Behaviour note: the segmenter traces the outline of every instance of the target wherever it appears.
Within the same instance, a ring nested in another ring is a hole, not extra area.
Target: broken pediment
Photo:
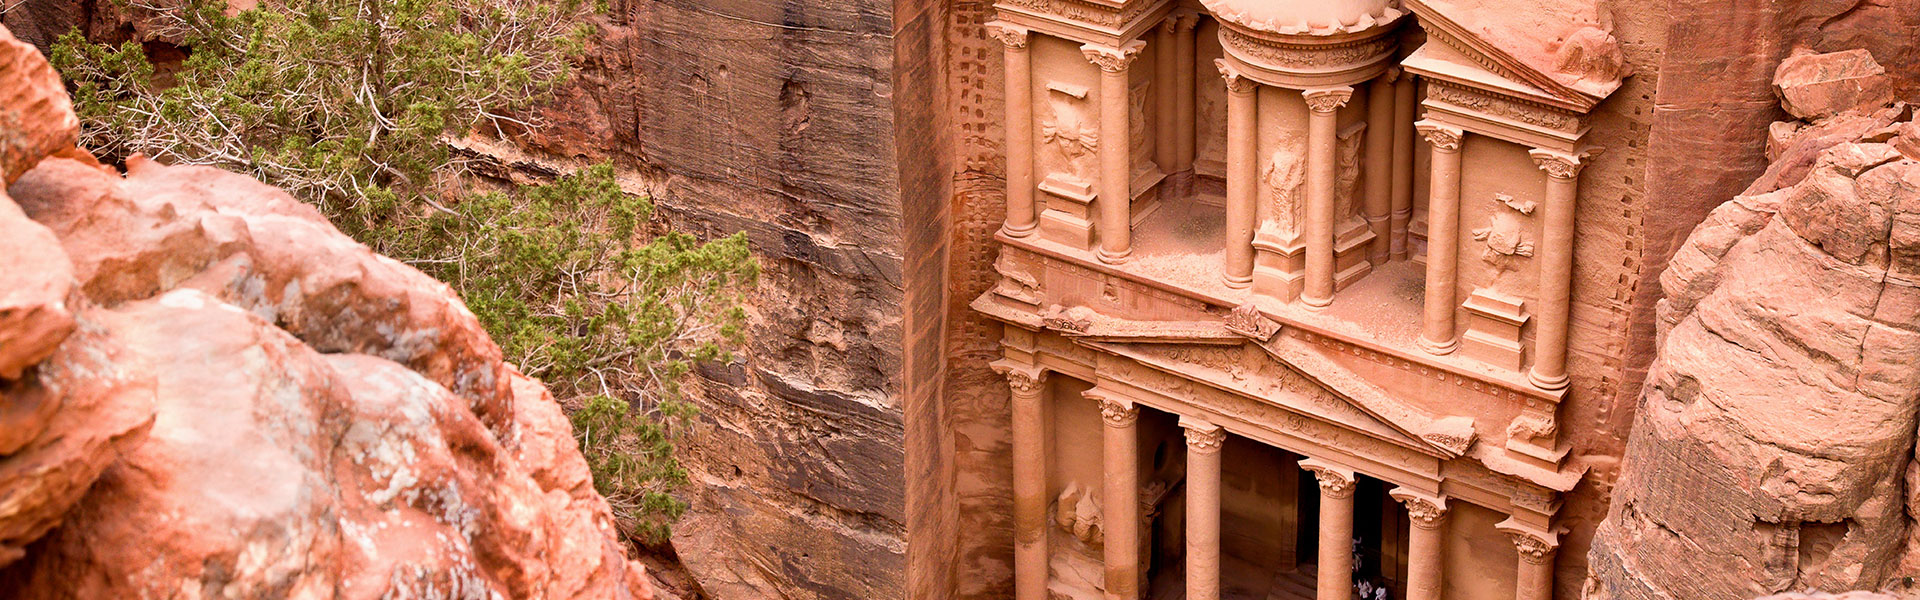
[[[1434,67],[1438,78],[1474,81],[1521,97],[1538,96],[1541,101],[1581,113],[1587,112],[1618,88],[1630,70],[1610,30],[1610,19],[1589,0],[1406,0],[1406,6],[1416,13],[1429,35],[1429,46],[1442,45],[1454,50],[1449,57],[1429,50],[1423,61],[1409,60],[1409,68]],[[1465,64],[1448,65],[1455,57]]]

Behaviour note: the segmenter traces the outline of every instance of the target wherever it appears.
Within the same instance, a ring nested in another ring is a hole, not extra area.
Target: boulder
[[[1854,49],[1839,52],[1821,53],[1798,53],[1783,60],[1775,71],[1773,83],[1782,101],[1782,107],[1796,117],[1803,119],[1818,119],[1856,110],[1876,108],[1889,103],[1894,99],[1894,90],[1886,72],[1866,49]]]
[[[59,76],[34,47],[15,38],[4,26],[0,26],[0,188],[10,184],[46,156],[74,146],[78,137],[79,123]]]
[[[0,380],[18,379],[27,367],[45,359],[74,330],[75,322],[66,302],[73,290],[72,268],[57,239],[43,226],[29,219],[4,191],[0,189],[0,255],[9,259],[0,266]],[[0,442],[0,453],[5,451],[5,444]]]

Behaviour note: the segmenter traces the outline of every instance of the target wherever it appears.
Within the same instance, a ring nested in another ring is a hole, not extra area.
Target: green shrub
[[[696,361],[727,360],[744,338],[743,296],[759,274],[743,234],[706,243],[657,227],[648,197],[623,192],[610,165],[593,166],[545,185],[499,190],[477,188],[445,140],[477,133],[495,136],[540,125],[520,113],[566,79],[590,29],[582,23],[597,7],[582,0],[284,0],[229,16],[224,1],[188,0],[183,6],[154,9],[157,35],[181,41],[190,53],[183,63],[156,70],[137,43],[108,46],[91,43],[76,31],[60,38],[52,60],[67,79],[83,124],[82,143],[111,161],[141,152],[163,163],[213,165],[253,175],[318,206],[347,234],[452,285],[505,351],[526,373],[544,379],[567,407],[600,491],[613,503],[623,531],[642,543],[659,543],[685,506],[670,493],[687,479],[672,451],[696,413],[680,399],[679,381]]]

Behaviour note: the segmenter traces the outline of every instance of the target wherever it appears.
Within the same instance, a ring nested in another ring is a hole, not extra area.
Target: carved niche
[[[1147,119],[1151,87],[1151,81],[1143,81],[1130,89],[1129,120],[1129,150],[1132,167],[1132,176],[1137,177],[1155,168],[1152,158],[1153,149],[1151,135]]]
[[[1047,113],[1040,123],[1041,140],[1047,151],[1042,154],[1042,166],[1049,173],[1047,178],[1078,188],[1088,188],[1092,186],[1099,135],[1097,122],[1089,116],[1087,104],[1088,88],[1067,84],[1053,83],[1048,85]]]
[[[1367,124],[1363,121],[1354,124],[1337,135],[1336,155],[1337,161],[1336,202],[1336,218],[1342,220],[1363,218],[1360,209],[1360,203],[1356,201],[1358,194],[1358,186],[1362,172],[1362,143]]]

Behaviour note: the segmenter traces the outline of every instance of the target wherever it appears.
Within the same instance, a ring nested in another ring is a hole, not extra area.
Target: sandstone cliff
[[[1782,591],[1876,589],[1915,574],[1920,561],[1913,515],[1920,514],[1920,463],[1915,463],[1916,411],[1920,411],[1920,125],[1907,105],[1880,108],[1892,95],[1880,69],[1862,52],[1843,55],[1797,55],[1781,64],[1776,80],[1792,114],[1811,120],[1775,123],[1768,151],[1772,166],[1743,193],[1715,209],[1678,250],[1660,281],[1664,296],[1657,307],[1660,352],[1649,372],[1609,514],[1594,542],[1586,597],[1593,599],[1740,599]]]
[[[11,185],[0,193],[0,598],[260,597],[652,598],[646,573],[626,555],[559,408],[541,383],[519,374],[448,287],[350,240],[310,207],[250,178],[209,168],[164,166],[135,157],[124,176],[73,147],[76,123],[59,80],[35,50],[0,27],[0,170]]]

